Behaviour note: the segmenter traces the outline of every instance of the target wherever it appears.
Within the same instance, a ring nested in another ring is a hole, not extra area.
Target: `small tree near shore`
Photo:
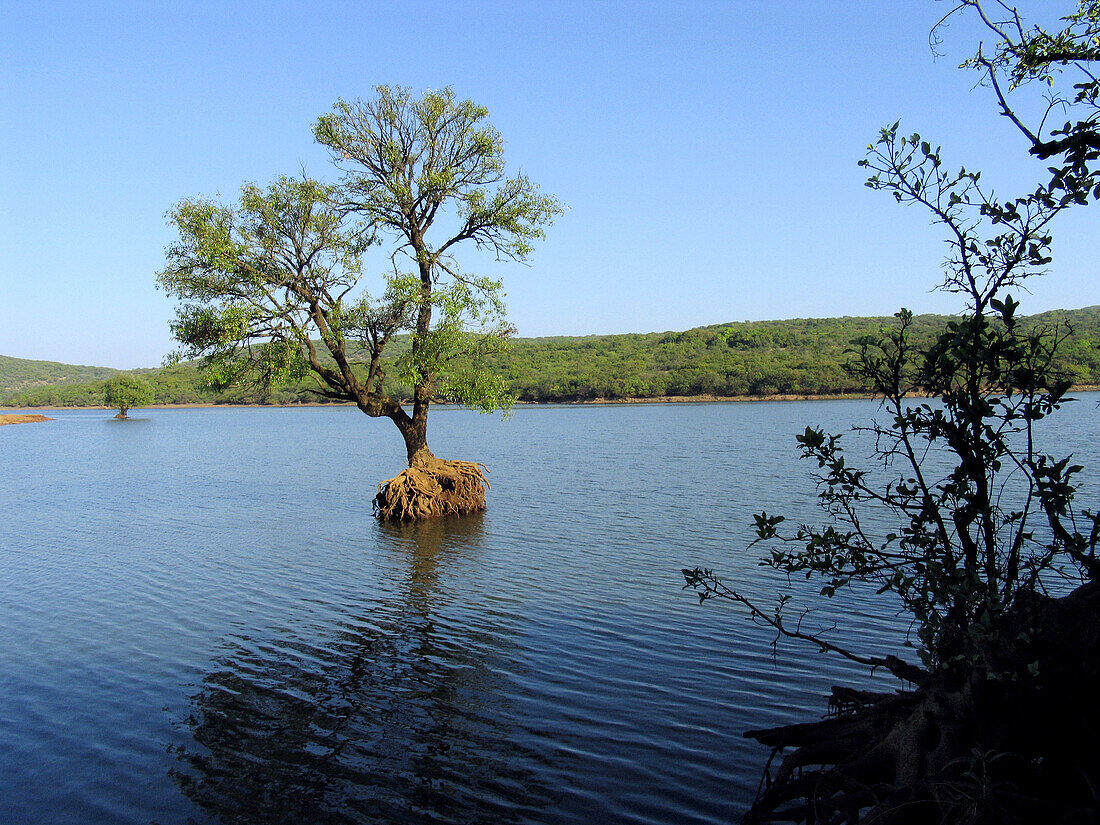
[[[115,417],[119,419],[126,419],[130,409],[147,406],[153,399],[154,395],[152,385],[146,380],[138,376],[123,374],[109,379],[104,386],[104,402],[106,406],[120,410]]]
[[[157,277],[162,288],[183,301],[172,327],[186,357],[204,357],[208,379],[215,388],[243,382],[264,388],[312,375],[322,396],[353,403],[368,416],[390,418],[403,437],[409,469],[380,486],[374,502],[380,519],[408,520],[484,510],[486,481],[478,462],[437,460],[427,445],[429,405],[439,397],[488,412],[512,404],[502,379],[483,370],[482,357],[500,349],[513,331],[506,319],[500,281],[466,272],[453,255],[462,246],[489,251],[499,260],[525,261],[561,207],[522,175],[505,176],[502,137],[487,121],[487,110],[444,89],[416,99],[406,89],[379,86],[372,101],[340,102],[314,126],[316,139],[329,148],[345,176],[338,186],[305,179],[280,178],[265,188],[246,184],[236,207],[199,199],[181,201],[169,216],[181,239],[167,250],[168,265]],[[361,284],[364,253],[373,245],[390,242],[391,265],[372,296]],[[387,369],[413,388],[410,411],[387,385]],[[397,334],[409,335],[409,347],[393,366],[383,355]]]

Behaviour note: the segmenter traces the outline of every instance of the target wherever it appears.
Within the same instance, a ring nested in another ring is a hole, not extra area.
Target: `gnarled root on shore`
[[[886,695],[835,687],[830,702],[831,715],[823,720],[745,733],[774,750],[756,799],[744,823],[776,822],[883,825],[1060,823],[1066,825],[1100,822],[1100,753],[1095,745],[1100,729],[1100,583],[1092,581],[1062,599],[1037,596],[1009,616],[1001,638],[1010,640],[984,666],[931,676],[915,688]]]
[[[373,501],[375,514],[380,520],[405,522],[478,512],[485,509],[485,492],[490,486],[484,474],[488,469],[478,462],[434,460],[428,464],[408,468],[392,479],[382,482]]]

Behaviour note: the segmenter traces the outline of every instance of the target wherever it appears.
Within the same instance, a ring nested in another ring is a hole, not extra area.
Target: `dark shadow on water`
[[[538,810],[554,802],[553,791],[538,779],[546,760],[521,744],[495,663],[509,656],[512,636],[489,619],[472,622],[448,620],[437,615],[436,594],[451,562],[478,556],[482,520],[476,518],[381,529],[406,562],[397,595],[389,602],[365,602],[341,621],[294,631],[273,629],[263,638],[230,638],[204,678],[185,721],[195,741],[175,751],[180,763],[170,774],[187,796],[218,822],[269,825],[324,823],[487,823],[530,821]]]

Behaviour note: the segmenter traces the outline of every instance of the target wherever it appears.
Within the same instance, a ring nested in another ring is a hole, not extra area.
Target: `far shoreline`
[[[535,401],[516,401],[514,407],[653,405],[660,404],[725,403],[745,403],[781,401],[865,400],[875,397],[870,394],[852,394],[829,395],[782,394],[770,396],[669,396],[649,398],[599,398],[579,400]],[[355,407],[354,402],[297,402],[264,404],[254,403],[225,403],[199,402],[178,404],[153,404],[134,409],[135,412],[144,409],[235,409],[337,408]],[[34,407],[10,407],[0,406],[0,412],[24,409],[32,409],[53,411],[76,410],[99,410],[108,411],[116,408],[100,405],[80,405],[58,406],[43,405]],[[432,406],[460,407],[461,405],[443,401],[434,401]]]
[[[665,396],[649,398],[600,398],[577,400],[537,401],[517,401],[514,407],[591,406],[712,403],[743,403],[811,401],[867,400],[881,397],[870,393],[806,394],[790,393],[764,396],[720,396],[710,395],[688,396]],[[156,404],[145,406],[139,409],[281,409],[303,407],[325,408],[354,407],[353,402],[300,402],[261,404],[240,404],[204,402],[181,404]],[[31,407],[14,407],[0,406],[0,412],[34,409],[54,411],[75,410],[110,410],[115,408],[102,405],[89,405],[55,406],[46,405]],[[1069,394],[1100,391],[1100,385],[1084,385],[1071,388]],[[453,407],[462,406],[437,400],[433,405]]]

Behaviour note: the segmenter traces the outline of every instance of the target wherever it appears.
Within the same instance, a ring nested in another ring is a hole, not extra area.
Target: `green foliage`
[[[842,318],[734,323],[698,328],[681,332],[513,340],[507,352],[489,359],[492,369],[505,377],[511,391],[521,400],[538,402],[659,398],[669,396],[701,396],[846,395],[870,393],[873,388],[864,378],[845,369],[860,338],[877,335],[890,318]],[[1064,350],[1056,355],[1056,366],[1088,384],[1100,384],[1100,312],[1100,308],[1050,313],[1020,320],[1027,328],[1063,319],[1073,330]],[[951,319],[930,315],[915,317],[909,330],[915,342],[928,345]]]
[[[243,386],[266,396],[311,378],[320,397],[354,403],[368,415],[390,417],[404,435],[410,458],[424,454],[427,406],[438,397],[489,411],[513,402],[500,377],[483,372],[484,357],[500,350],[513,329],[506,322],[500,281],[462,272],[453,251],[467,241],[500,257],[523,261],[561,207],[522,176],[505,178],[502,138],[486,121],[488,111],[470,101],[457,101],[450,89],[430,91],[417,101],[407,90],[380,86],[373,101],[336,102],[333,112],[318,119],[314,132],[346,174],[338,187],[307,179],[280,178],[265,188],[247,183],[234,207],[199,199],[181,201],[169,215],[180,239],[167,250],[167,266],[157,277],[159,285],[181,302],[171,331],[184,347],[175,360],[201,358],[205,383],[215,393]],[[363,283],[363,255],[372,244],[392,240],[392,270],[380,276],[374,297]],[[412,390],[412,416],[402,409],[406,386]],[[451,217],[458,219],[450,234],[434,237]],[[402,334],[408,341],[397,353],[391,343]],[[399,263],[403,256],[414,268],[404,273]]]
[[[1039,75],[1054,80],[1051,67],[1079,60],[1096,60],[1098,3],[1082,3],[1068,30],[1052,39],[1024,29],[1016,14],[1004,30],[987,16],[980,2],[965,1],[1003,38],[993,59],[980,55],[971,63],[985,69],[1003,110],[1031,140],[1033,153],[1061,154],[1061,165],[1050,167],[1050,179],[1026,194],[1009,200],[996,199],[976,171],[951,170],[930,142],[900,132],[898,123],[883,129],[861,164],[870,172],[867,186],[890,193],[899,204],[921,206],[945,232],[950,248],[940,289],[965,296],[965,311],[927,340],[916,334],[914,316],[903,308],[890,328],[856,339],[850,371],[882,398],[890,420],[860,428],[875,446],[866,467],[850,461],[839,435],[808,428],[797,438],[802,457],[816,465],[815,479],[825,523],[782,530],[783,518],[760,513],[756,519],[757,540],[773,545],[763,563],[785,573],[819,580],[824,597],[858,581],[894,595],[915,625],[922,661],[931,673],[1009,678],[990,663],[1017,638],[1002,637],[1010,616],[1056,580],[1084,581],[1099,575],[1100,514],[1075,507],[1080,465],[1041,449],[1036,425],[1066,404],[1074,372],[1063,368],[1065,344],[1073,340],[1071,324],[1021,322],[1011,293],[1050,264],[1051,224],[1064,209],[1086,203],[1094,186],[1095,80],[1079,85],[1077,100],[1055,99],[1089,109],[1086,118],[1053,133],[1074,140],[1054,146],[1026,128],[1007,103],[998,74],[1007,70],[1014,87]],[[747,605],[753,616],[788,634],[911,679],[907,670],[879,657],[856,656],[824,641],[821,636],[783,622],[784,599],[770,615],[706,570],[687,570],[684,576],[703,598],[721,596]]]
[[[1065,206],[1085,204],[1100,197],[1100,170],[1096,166],[1100,156],[1100,83],[1092,65],[1100,59],[1100,0],[1079,0],[1076,11],[1061,18],[1062,29],[1048,31],[1040,27],[1026,25],[1016,9],[1003,2],[986,9],[982,0],[962,0],[953,13],[971,9],[997,38],[991,55],[981,46],[975,56],[963,64],[982,73],[984,82],[994,90],[1001,114],[1008,118],[1028,141],[1030,154],[1051,163],[1047,190],[1050,196]],[[1035,117],[1027,117],[1010,104],[1010,95],[1036,81],[1042,84],[1045,109]]]
[[[130,408],[148,406],[153,400],[154,396],[153,389],[149,382],[140,376],[129,374],[120,374],[109,379],[105,382],[103,392],[103,402],[106,406],[118,409],[121,416],[125,416]]]
[[[949,324],[929,345],[918,346],[910,339],[911,314],[903,309],[891,331],[861,340],[853,367],[883,398],[892,420],[867,427],[878,445],[874,458],[897,473],[886,484],[848,462],[839,437],[810,429],[798,439],[803,457],[817,463],[820,503],[833,519],[823,527],[801,526],[772,552],[767,564],[789,573],[808,573],[823,579],[822,593],[828,596],[854,581],[872,582],[882,591],[893,592],[915,620],[923,659],[931,669],[980,663],[999,643],[994,631],[1008,611],[1054,576],[1086,575],[1093,567],[1100,521],[1088,513],[1071,509],[1078,467],[1039,449],[1034,425],[1065,404],[1069,380],[1054,367],[1054,355],[1069,332],[1055,325],[1024,327],[1015,316],[1018,304],[1001,290],[1024,279],[1047,260],[1045,226],[1063,206],[1040,192],[1005,206],[975,192],[973,179],[941,174],[942,165],[929,152],[913,167],[906,160],[912,143],[888,129],[867,164],[877,171],[872,183],[932,209],[955,236],[955,254],[948,262],[945,287],[968,295],[969,312]],[[895,531],[878,537],[867,526],[887,519],[899,525]],[[982,239],[983,216],[998,234]],[[930,454],[951,464],[932,470]],[[912,400],[914,396],[939,398],[936,404]]]
[[[555,199],[540,195],[536,186],[523,176],[506,178],[502,137],[487,121],[488,111],[470,100],[457,101],[451,88],[429,92],[415,100],[407,88],[379,86],[372,101],[337,102],[332,112],[318,119],[314,129],[315,138],[330,149],[335,163],[346,172],[340,192],[346,207],[363,216],[382,235],[396,239],[395,257],[402,254],[415,269],[406,275],[395,265],[386,287],[392,314],[400,315],[410,336],[409,347],[397,361],[399,380],[414,388],[414,420],[425,414],[428,401],[435,396],[487,411],[509,406],[513,400],[500,377],[484,372],[485,358],[500,351],[513,330],[506,319],[500,281],[467,273],[460,268],[453,252],[464,243],[493,252],[498,259],[525,260],[561,208]]]
[[[515,399],[506,386],[503,376],[489,367],[488,358],[504,351],[513,329],[506,319],[500,281],[478,278],[454,282],[434,289],[431,300],[436,313],[437,322],[426,334],[414,336],[408,349],[397,361],[398,378],[412,387],[431,376],[437,397],[486,412],[510,407]]]
[[[316,140],[331,149],[334,161],[346,171],[344,193],[350,203],[373,225],[409,241],[411,257],[448,273],[447,256],[453,247],[467,240],[513,260],[527,260],[534,241],[544,238],[544,230],[562,210],[555,198],[540,195],[537,187],[523,175],[506,178],[503,154],[504,142],[498,131],[487,123],[488,110],[468,100],[457,101],[452,89],[430,90],[417,101],[405,87],[377,86],[374,100],[337,101],[330,113],[319,118],[313,129]],[[460,222],[452,233],[433,246],[424,236],[445,203],[455,209]]]
[[[159,287],[182,301],[170,329],[183,348],[179,358],[204,358],[205,381],[215,391],[242,384],[263,391],[302,380],[317,357],[312,339],[319,334],[326,345],[342,342],[342,330],[325,320],[330,309],[339,317],[342,294],[356,286],[360,273],[360,255],[370,241],[360,226],[345,226],[342,215],[333,205],[334,188],[306,178],[298,180],[282,177],[263,189],[246,183],[235,208],[200,199],[181,201],[169,215],[180,239],[167,249],[167,266],[157,277]]]

